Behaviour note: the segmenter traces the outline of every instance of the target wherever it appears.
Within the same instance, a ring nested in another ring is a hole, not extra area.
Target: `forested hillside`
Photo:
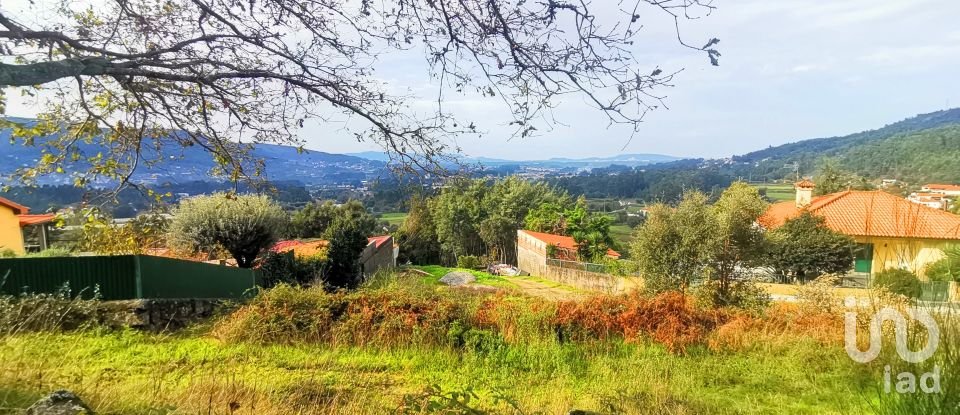
[[[921,131],[915,133],[899,134],[850,147],[836,152],[842,167],[865,177],[871,178],[890,177],[917,184],[932,182],[960,183],[960,124]]]
[[[797,174],[815,177],[819,165],[826,158],[834,159],[835,166],[872,181],[886,178],[899,179],[916,187],[929,182],[960,183],[960,108],[913,117],[878,129],[845,136],[806,140],[770,148],[723,160],[684,160],[642,168],[598,169],[588,174],[554,180],[555,184],[573,194],[583,194],[589,197],[639,198],[650,201],[676,201],[684,189],[696,189],[708,192],[727,186],[733,180],[742,179],[756,182],[790,180]],[[792,163],[798,164],[796,173]]]
[[[784,165],[797,163],[801,174],[809,175],[814,174],[819,160],[826,156],[840,159],[842,166],[869,178],[888,176],[909,181],[960,181],[960,167],[953,166],[943,170],[944,163],[932,163],[936,159],[947,159],[952,149],[948,148],[950,142],[956,143],[957,130],[948,127],[960,125],[960,107],[912,117],[877,129],[844,136],[812,139],[769,148],[733,157],[732,174],[756,180],[776,180],[793,173],[792,169],[785,169]],[[923,171],[917,166],[903,163],[915,163],[923,161]],[[886,154],[897,150],[902,154]]]

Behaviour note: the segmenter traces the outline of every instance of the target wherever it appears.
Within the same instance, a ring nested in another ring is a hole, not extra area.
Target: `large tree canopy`
[[[16,125],[8,119],[3,126],[15,128],[15,138],[28,142],[56,131],[58,138],[42,140],[48,151],[38,166],[21,172],[27,177],[61,170],[66,163],[85,163],[96,178],[125,179],[136,166],[164,157],[178,146],[203,145],[232,176],[256,174],[259,166],[243,161],[241,143],[264,142],[300,144],[297,132],[307,121],[346,117],[357,139],[376,142],[405,166],[433,167],[440,156],[457,152],[445,138],[458,133],[483,131],[471,120],[459,120],[442,104],[450,93],[472,94],[502,101],[511,111],[516,135],[524,136],[536,131],[536,122],[550,122],[548,112],[564,94],[578,94],[608,116],[611,122],[636,126],[648,111],[662,105],[658,89],[669,84],[676,71],[634,59],[634,41],[646,19],[668,19],[671,23],[708,14],[713,8],[710,0],[640,0],[592,5],[584,1],[433,0],[424,2],[405,0],[109,0],[97,1],[35,0],[25,10],[42,9],[60,13],[56,18],[38,19],[42,12],[13,15],[9,6],[0,9],[0,86],[20,87],[31,94],[43,89],[48,98],[37,123]],[[423,50],[430,72],[439,88],[434,109],[425,113],[410,108],[411,97],[400,94],[379,78],[375,69],[385,53],[406,50]],[[678,25],[676,38],[667,40],[707,55],[713,64],[717,63],[716,39],[710,39],[704,47],[690,46],[680,38]],[[77,151],[83,141],[102,143],[109,150],[95,156]]]

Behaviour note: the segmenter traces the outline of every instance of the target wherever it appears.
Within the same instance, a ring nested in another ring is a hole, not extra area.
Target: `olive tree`
[[[806,282],[826,273],[843,274],[849,271],[854,265],[856,243],[852,238],[834,231],[826,226],[824,218],[804,210],[798,217],[787,220],[782,226],[768,233],[769,249],[767,257],[768,264],[775,269],[781,280],[786,281],[792,279]]]
[[[183,200],[173,212],[174,216],[170,224],[168,243],[173,249],[194,253],[210,253],[220,249],[227,250],[237,262],[239,267],[250,268],[259,254],[275,242],[279,234],[286,226],[288,219],[282,208],[266,196],[258,195],[234,195],[221,193],[195,197]]]
[[[717,38],[694,47],[679,36],[680,19],[700,19],[715,9],[710,0],[633,0],[611,6],[553,0],[530,2],[489,1],[211,0],[116,0],[90,3],[61,0],[34,0],[0,7],[0,54],[17,58],[0,60],[0,87],[0,91],[38,96],[41,110],[35,123],[4,118],[3,127],[12,127],[14,140],[29,145],[42,145],[46,151],[38,165],[17,171],[25,179],[60,171],[69,164],[87,168],[87,174],[77,178],[79,185],[95,179],[127,180],[137,167],[167,158],[187,146],[204,147],[231,177],[257,174],[262,166],[242,156],[250,143],[267,142],[302,146],[299,130],[308,122],[352,120],[347,127],[356,139],[377,143],[403,166],[435,167],[445,155],[457,152],[454,135],[482,133],[481,120],[461,119],[444,102],[453,95],[499,102],[510,111],[514,136],[526,136],[551,123],[549,113],[565,96],[579,95],[610,120],[637,129],[646,113],[662,105],[662,89],[671,85],[679,68],[660,68],[657,62],[637,60],[643,55],[636,44],[646,19],[665,19],[678,31],[661,39],[703,55],[717,65]],[[393,63],[386,56],[399,51],[401,56],[423,51],[425,72],[437,87],[426,96],[414,96],[388,83],[378,70]],[[84,143],[97,143],[103,150],[88,154],[80,149]],[[436,103],[426,109],[413,107],[411,101]],[[5,106],[7,95],[0,95],[0,115]]]

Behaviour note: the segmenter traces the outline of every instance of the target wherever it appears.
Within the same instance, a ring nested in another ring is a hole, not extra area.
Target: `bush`
[[[684,352],[688,346],[705,342],[710,331],[728,319],[723,311],[698,308],[690,297],[675,291],[668,291],[652,297],[644,297],[637,293],[618,296],[599,296],[583,302],[566,302],[558,304],[556,322],[563,335],[574,340],[587,338],[605,339],[614,335],[620,336],[629,341],[637,341],[646,337],[663,345],[672,352]]]
[[[926,275],[930,280],[937,281],[960,281],[960,245],[955,245],[945,250],[945,257],[938,261],[929,265],[925,271]]]
[[[54,247],[53,248],[49,248],[39,252],[27,254],[25,257],[32,258],[40,258],[63,257],[68,257],[72,256],[72,252],[68,249],[64,248]]]
[[[457,267],[467,269],[482,269],[483,267],[482,261],[479,257],[470,255],[462,255],[457,258]]]
[[[278,253],[274,252],[269,252],[261,258],[260,267],[262,274],[262,283],[264,288],[271,288],[281,284],[298,285],[309,285],[322,278],[322,270],[325,263],[324,255],[302,258],[296,257],[293,252]]]
[[[763,311],[770,303],[771,297],[764,289],[751,280],[740,280],[730,281],[726,291],[720,289],[720,281],[712,280],[695,287],[692,292],[699,306],[708,308],[717,307],[732,307],[754,312]]]
[[[31,332],[44,331],[51,332],[73,330],[92,326],[99,323],[99,292],[95,291],[91,300],[84,300],[79,293],[76,297],[70,297],[70,285],[65,285],[53,294],[41,294],[25,293],[18,296],[0,295],[0,335],[11,335],[23,332]]]
[[[345,345],[447,344],[449,326],[456,320],[466,320],[463,307],[451,298],[415,285],[388,285],[379,289],[370,289],[351,292],[326,292],[319,287],[303,289],[283,284],[260,294],[251,302],[217,324],[214,331],[215,336],[226,341],[247,341],[257,343],[325,343]]]
[[[913,298],[919,298],[922,292],[922,286],[917,276],[910,271],[899,269],[886,269],[876,275],[873,284],[876,286],[885,288],[891,292]]]

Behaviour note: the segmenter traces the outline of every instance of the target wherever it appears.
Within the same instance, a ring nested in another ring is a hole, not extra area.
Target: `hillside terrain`
[[[271,181],[293,181],[308,185],[333,185],[374,179],[384,172],[384,162],[345,155],[310,150],[300,151],[295,147],[271,144],[254,144],[251,156],[264,162],[266,178]],[[151,184],[178,183],[212,180],[211,173],[215,166],[214,160],[209,153],[199,146],[183,147],[171,144],[163,148],[162,152],[149,148],[144,148],[144,159],[153,161],[142,164],[132,178],[133,182]],[[35,165],[41,156],[41,146],[25,146],[20,143],[10,143],[10,130],[0,130],[0,185],[3,181],[2,176],[7,176],[19,168]],[[73,180],[70,174],[87,169],[87,165],[78,162],[65,167],[65,174],[43,177],[40,184],[70,184]],[[80,150],[86,158],[105,151],[100,145],[80,143]]]
[[[916,116],[875,129],[844,136],[810,139],[768,148],[732,158],[731,174],[755,180],[768,180],[779,179],[794,172],[784,166],[797,163],[800,174],[811,175],[815,173],[818,161],[825,157],[832,157],[839,161],[840,166],[860,175],[870,178],[888,177],[917,183],[929,181],[960,182],[960,146],[960,107]]]

